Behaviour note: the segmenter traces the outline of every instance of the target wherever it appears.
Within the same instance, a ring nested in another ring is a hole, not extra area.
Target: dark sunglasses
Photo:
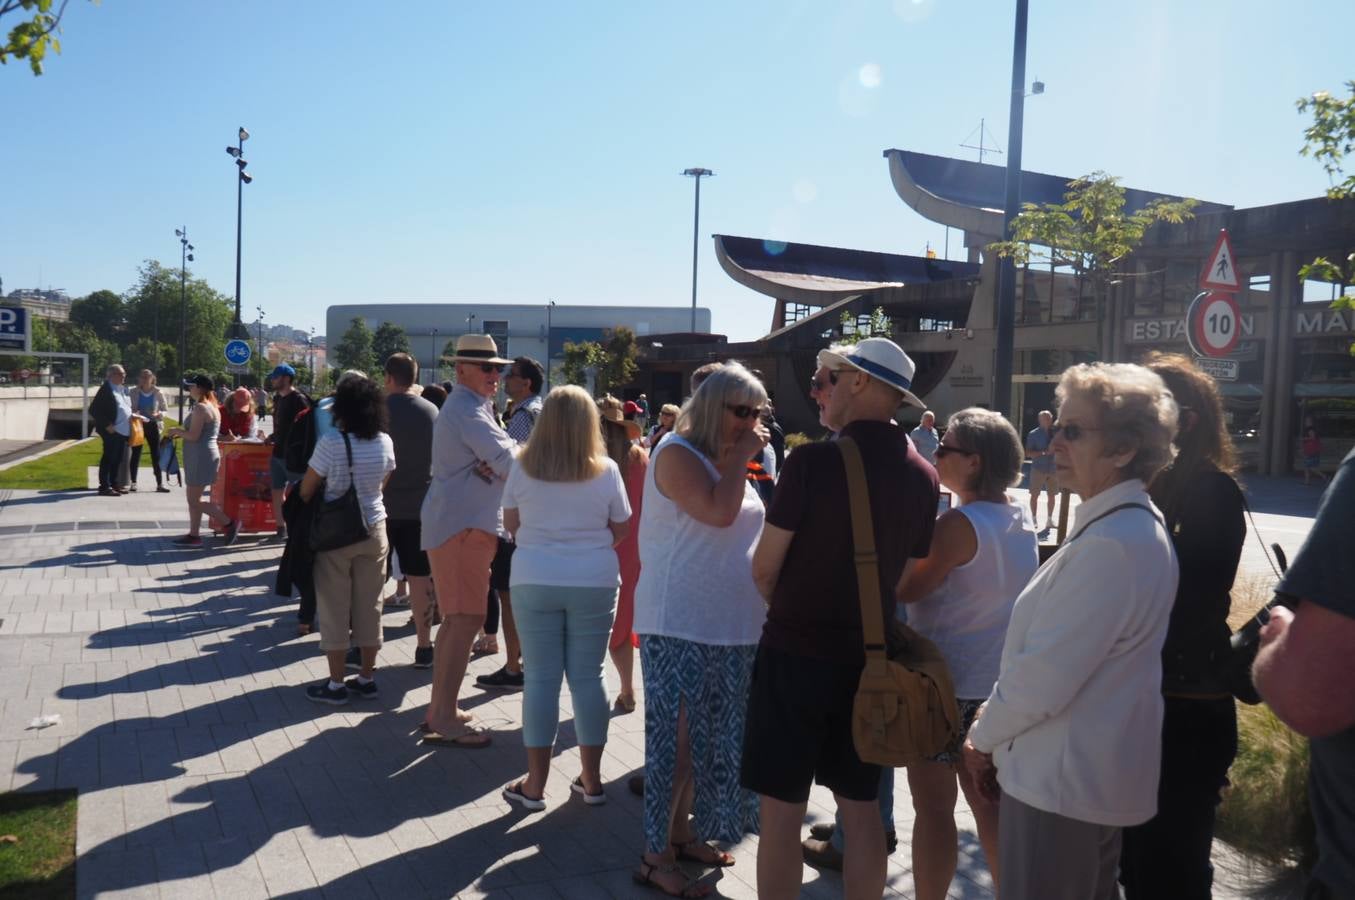
[[[977,455],[976,451],[973,451],[943,444],[939,444],[935,449],[934,454],[936,458],[943,458],[951,454],[960,454],[966,456]]]
[[[743,420],[761,415],[762,408],[745,405],[737,405],[725,404],[725,408],[733,414],[737,418]]]
[[[494,373],[498,373],[502,374],[503,370],[502,366],[496,364],[486,363],[481,363],[477,365],[481,372],[487,374]]]
[[[822,391],[826,386],[823,380],[816,377],[811,378],[810,387],[811,391]],[[837,385],[840,376],[843,370],[829,370],[828,375],[828,384],[833,386]]]
[[[1081,426],[1077,424],[1070,424],[1064,425],[1057,421],[1051,426],[1051,439],[1061,434],[1067,442],[1075,442],[1081,439],[1086,432],[1102,431],[1102,429],[1085,426]]]

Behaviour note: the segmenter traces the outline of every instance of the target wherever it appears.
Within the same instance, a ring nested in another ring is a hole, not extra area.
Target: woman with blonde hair
[[[144,369],[139,373],[137,387],[129,393],[134,415],[140,418],[143,424],[144,444],[131,449],[129,462],[130,490],[137,491],[137,475],[143,448],[148,452],[157,487],[157,492],[168,493],[170,488],[165,487],[159,461],[160,428],[167,406],[163,392],[158,388],[155,374],[149,369]]]
[[[640,572],[638,529],[633,530],[616,548],[620,568],[621,582],[616,615],[609,644],[610,656],[620,678],[621,688],[615,704],[618,711],[629,713],[636,708],[633,673],[634,661],[633,629],[635,588]],[[641,514],[643,487],[649,459],[648,453],[637,443],[642,431],[638,423],[624,418],[624,407],[620,400],[609,395],[598,402],[603,440],[608,456],[616,463],[622,475],[634,519],[637,523]]]
[[[608,727],[608,708],[603,679],[603,664],[612,627],[620,578],[615,546],[628,534],[631,513],[619,467],[605,453],[596,404],[582,388],[566,385],[548,394],[529,441],[511,470],[502,497],[504,527],[517,541],[509,584],[524,657],[523,740],[528,759],[528,776],[503,788],[506,800],[532,811],[545,809],[544,794],[559,717],[559,697],[562,678],[568,679],[574,710],[574,723],[583,771],[569,786],[591,806],[605,803],[599,767]]]
[[[764,522],[764,504],[745,476],[748,461],[765,448],[770,434],[759,418],[768,398],[763,386],[742,364],[731,362],[711,371],[681,410],[674,431],[653,450],[645,482],[640,546],[641,570],[636,592],[634,629],[639,635],[646,698],[645,727],[644,855],[633,879],[674,896],[700,896],[706,886],[692,884],[677,863],[684,860],[708,867],[731,867],[735,858],[705,841],[735,842],[757,827],[758,798],[739,784],[745,718],[753,665],[767,610],[752,577],[751,560]]]

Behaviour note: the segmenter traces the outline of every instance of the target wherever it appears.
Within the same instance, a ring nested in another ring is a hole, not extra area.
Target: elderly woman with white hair
[[[653,450],[645,480],[639,533],[641,569],[635,595],[634,631],[639,634],[645,694],[645,732],[644,853],[634,880],[674,896],[700,896],[706,887],[692,884],[677,864],[680,859],[711,868],[734,865],[733,857],[706,843],[707,839],[734,843],[757,826],[757,797],[738,784],[746,704],[756,650],[765,618],[765,606],[751,575],[751,558],[763,526],[764,505],[745,476],[747,461],[764,448],[769,436],[759,417],[767,399],[764,386],[743,366],[733,361],[709,373],[681,410],[673,433]]]
[[[1060,410],[1051,447],[1061,482],[1081,497],[1072,534],[1017,598],[1006,636],[997,681],[963,745],[966,765],[985,795],[1001,797],[998,850],[1003,900],[1106,900],[1119,896],[1116,875],[1122,828],[1148,821],[1156,812],[1163,714],[1161,654],[1178,583],[1178,563],[1162,517],[1145,487],[1172,458],[1179,408],[1160,377],[1140,365],[1096,364],[1074,366],[1063,374],[1056,392]]]

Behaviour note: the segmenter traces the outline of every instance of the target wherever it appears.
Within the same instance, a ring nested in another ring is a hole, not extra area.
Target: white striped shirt
[[[350,436],[353,461],[352,480],[356,485],[359,500],[368,528],[387,518],[382,495],[382,484],[387,474],[396,468],[393,443],[387,434],[379,433],[375,439],[363,439]],[[335,500],[346,492],[350,483],[349,470],[343,435],[336,430],[327,434],[318,441],[309,462],[309,468],[325,479],[325,500]]]

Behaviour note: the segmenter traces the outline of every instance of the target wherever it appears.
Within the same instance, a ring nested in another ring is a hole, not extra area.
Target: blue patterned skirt
[[[694,785],[693,811],[695,834],[701,839],[733,843],[758,830],[758,795],[741,787],[739,782],[746,709],[757,646],[716,646],[668,637],[641,635],[640,648],[645,707],[645,772],[644,827],[647,853],[662,853],[669,847],[672,787],[675,769],[679,710],[685,707]]]

